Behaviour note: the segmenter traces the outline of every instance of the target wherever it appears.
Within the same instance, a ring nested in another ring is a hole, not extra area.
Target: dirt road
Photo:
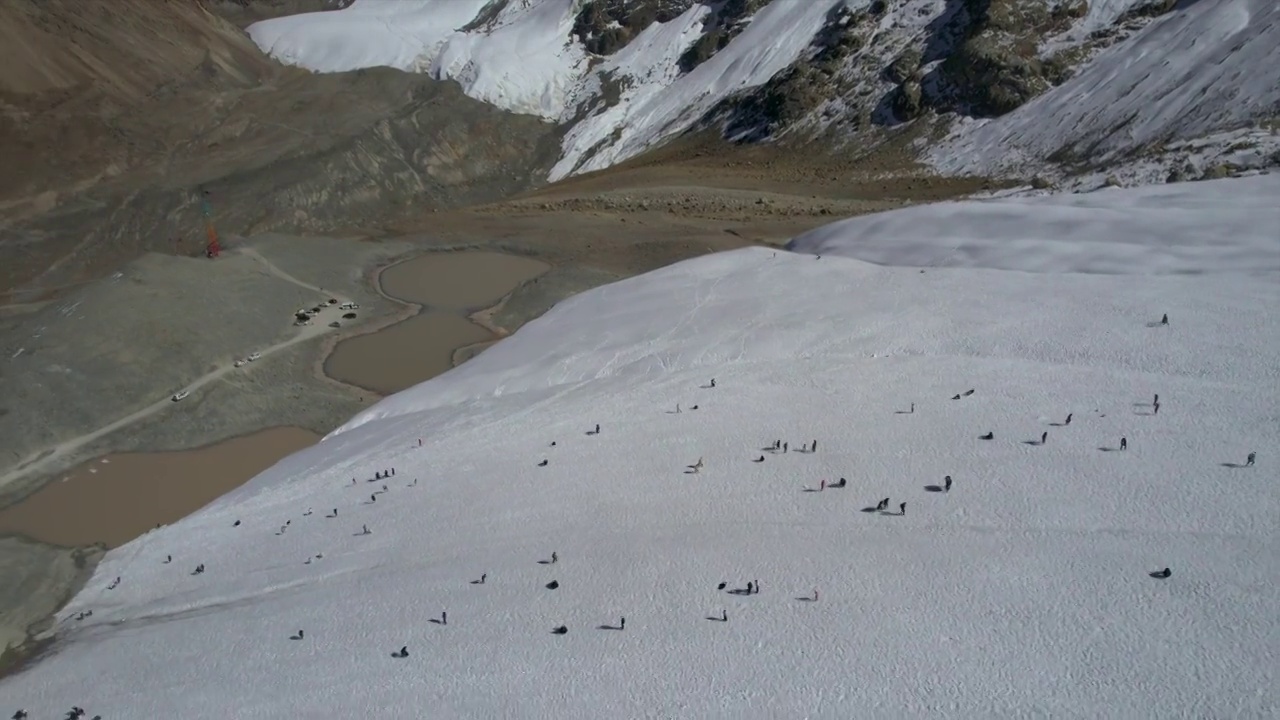
[[[89,432],[33,453],[0,477],[0,488],[27,475],[40,472],[51,464],[118,430],[125,428],[168,408],[181,407],[182,401],[175,402],[168,396],[130,414]],[[333,298],[339,300],[339,305],[325,305],[310,325],[296,327],[292,336],[267,347],[256,350],[262,359],[287,348],[333,331],[329,323],[338,320],[343,312],[338,306],[351,300],[335,293],[331,294],[318,287],[301,281],[277,267],[259,253],[249,248],[242,248],[235,251],[251,258],[263,266],[266,272],[282,280],[321,294],[324,301]],[[233,362],[218,367],[186,384],[184,390],[193,392],[249,365],[237,369]]]

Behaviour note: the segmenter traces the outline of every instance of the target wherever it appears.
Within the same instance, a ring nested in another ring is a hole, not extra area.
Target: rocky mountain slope
[[[325,73],[382,65],[457,81],[468,95],[517,113],[532,114],[567,127],[551,180],[612,166],[690,130],[716,128],[732,141],[824,141],[854,152],[909,128],[925,130],[918,155],[939,171],[952,174],[1066,175],[1133,164],[1138,159],[1165,156],[1129,177],[1148,182],[1177,166],[1179,177],[1205,175],[1229,159],[1228,172],[1276,164],[1280,144],[1269,130],[1280,116],[1280,7],[1269,0],[623,0],[359,0],[343,11],[280,18],[252,25],[248,32],[265,51],[282,61]]]
[[[408,210],[450,206],[505,196],[544,176],[555,156],[554,127],[538,119],[511,114],[463,95],[454,84],[384,69],[318,76],[274,62],[255,46],[241,28],[218,13],[239,21],[335,5],[333,0],[218,0],[212,3],[123,0],[112,3],[18,0],[0,4],[0,166],[22,170],[0,174],[0,299],[26,303],[108,272],[148,249],[197,255],[205,244],[200,198],[209,197],[222,233],[246,234],[274,229],[317,230],[377,224]]]
[[[144,250],[197,254],[203,246],[200,197],[209,197],[223,234],[375,228],[424,210],[496,199],[540,184],[615,166],[688,134],[716,135],[733,143],[778,143],[800,158],[840,156],[845,167],[888,145],[909,164],[895,170],[878,161],[858,171],[871,178],[906,173],[1012,178],[1041,188],[1085,188],[1237,174],[1280,164],[1280,8],[1268,0],[365,0],[205,0],[201,2],[14,0],[0,6],[0,163],[22,171],[0,175],[0,292],[7,303],[32,301],[106,273]]]

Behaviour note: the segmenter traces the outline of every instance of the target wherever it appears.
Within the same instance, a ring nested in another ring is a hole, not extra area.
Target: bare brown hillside
[[[195,2],[180,0],[115,0],[108,2],[77,0],[7,0],[0,8],[0,91],[23,94],[91,87],[105,95],[126,100],[142,98],[161,85],[178,80],[195,71],[207,59],[247,82],[261,78],[271,67],[248,38]]]
[[[355,0],[207,0],[209,9],[238,27],[246,28],[252,23],[271,18],[295,14],[343,9],[351,5]]]
[[[552,127],[536,119],[508,114],[463,96],[455,85],[385,69],[316,76],[266,59],[237,24],[277,12],[323,9],[330,0],[104,0],[8,0],[0,5],[0,166],[19,170],[0,174],[0,289],[13,301],[27,301],[106,273],[147,249],[196,254],[201,248],[200,192],[208,189],[220,229],[240,235],[274,229],[323,230],[405,212],[489,200],[530,186],[554,150]],[[233,23],[213,11],[230,13]]]
[[[102,174],[119,174],[137,156],[130,146],[128,132],[141,130],[137,111],[156,105],[166,91],[195,84],[252,87],[273,74],[274,66],[240,30],[208,12],[198,3],[181,0],[9,0],[0,6],[0,132],[6,141],[0,145],[4,165],[25,170],[0,177],[0,198],[11,201],[30,193],[81,182]]]

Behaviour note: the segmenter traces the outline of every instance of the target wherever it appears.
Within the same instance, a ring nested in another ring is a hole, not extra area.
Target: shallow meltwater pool
[[[481,251],[425,254],[384,269],[378,277],[382,291],[392,298],[424,306],[421,314],[374,332],[349,338],[339,342],[324,363],[325,373],[334,379],[383,394],[393,394],[450,370],[457,350],[497,340],[491,331],[467,319],[466,314],[494,305],[520,285],[544,273],[550,265],[524,257]]]
[[[175,522],[242,484],[285,457],[318,442],[321,436],[304,429],[293,427],[277,427],[196,449],[170,452],[109,454],[72,468],[13,506],[0,510],[0,534],[12,533],[50,544],[69,547],[101,543],[115,548],[162,524]]]

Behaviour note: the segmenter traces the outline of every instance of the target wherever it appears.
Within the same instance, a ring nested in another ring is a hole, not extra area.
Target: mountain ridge
[[[600,169],[641,154],[685,132],[714,127],[731,140],[875,144],[911,125],[923,124],[947,139],[918,149],[919,160],[944,174],[1065,177],[1116,165],[1120,155],[1159,154],[1167,145],[1206,138],[1220,151],[1241,141],[1211,142],[1218,134],[1260,127],[1280,116],[1279,78],[1274,48],[1280,45],[1280,9],[1264,0],[1177,2],[1170,0],[770,0],[699,1],[691,0],[543,0],[451,2],[445,18],[433,0],[394,3],[361,0],[341,12],[279,18],[249,27],[253,40],[280,60],[325,72],[380,63],[459,82],[466,94],[515,112],[530,113],[568,127],[550,181]],[[1096,89],[1107,82],[1119,93],[1133,84],[1142,87],[1133,106],[1156,107],[1142,132],[1122,143],[1129,120],[1121,103],[1098,101]],[[1280,143],[1261,135],[1249,139],[1260,150],[1251,158],[1232,157],[1234,171],[1271,167]],[[1162,171],[1196,162],[1202,174],[1222,162],[1223,151],[1207,159],[1185,151],[1162,160]],[[1088,128],[1054,127],[1073,116],[1092,115]],[[1231,92],[1248,67],[1247,92]],[[1205,113],[1197,108],[1221,107],[1229,99],[1229,112]],[[383,39],[396,27],[391,48],[369,39]],[[1170,93],[1181,83],[1194,85],[1196,92]],[[1107,135],[1111,138],[1093,152],[1088,147]]]

